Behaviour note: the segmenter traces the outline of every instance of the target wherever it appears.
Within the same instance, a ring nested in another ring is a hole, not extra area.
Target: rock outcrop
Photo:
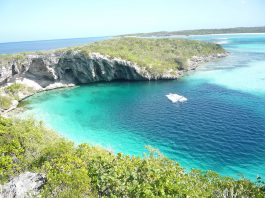
[[[85,54],[77,50],[75,51],[71,51],[41,54],[27,55],[5,59],[0,59],[0,84],[2,87],[0,88],[0,96],[6,94],[1,91],[14,83],[22,84],[30,88],[31,91],[27,91],[22,93],[17,93],[17,97],[12,99],[12,105],[7,108],[2,108],[0,105],[0,114],[4,115],[8,112],[16,108],[19,101],[37,92],[53,89],[73,86],[81,84],[96,82],[103,82],[119,80],[127,80],[131,81],[169,79],[176,79],[183,75],[185,71],[194,69],[201,63],[210,61],[214,59],[223,57],[227,55],[226,53],[221,54],[217,54],[201,57],[192,57],[188,62],[188,69],[170,69],[164,72],[160,72],[141,66],[129,61],[118,58],[114,58],[97,53]]]
[[[152,74],[145,69],[131,62],[117,58],[111,58],[97,53],[93,53],[88,56],[86,56],[78,52],[71,52],[71,53],[39,55],[28,55],[24,60],[11,60],[4,64],[2,62],[2,67],[0,75],[0,82],[3,84],[10,81],[11,82],[20,77],[26,78],[35,81],[43,88],[47,87],[51,84],[59,82],[65,84],[73,83],[76,84],[81,84],[93,82],[120,80],[146,80],[166,78],[173,79],[179,77],[176,75],[162,75]]]
[[[147,80],[170,79],[175,79],[183,75],[183,71],[175,70],[166,71],[162,73],[153,71],[149,68],[141,67],[135,63],[117,58],[113,58],[96,53],[92,53],[88,56],[79,51],[70,51],[72,52],[58,53],[51,53],[43,55],[25,55],[25,58],[11,60],[4,62],[0,62],[0,83],[5,84],[6,82],[13,81],[18,78],[26,78],[34,81],[40,85],[43,88],[55,83],[67,84],[71,83],[76,84],[80,84],[103,81],[124,80]],[[200,63],[209,61],[216,58],[225,56],[227,54],[218,54],[205,57],[194,57],[188,61],[189,65],[188,69],[193,69]]]
[[[36,173],[26,172],[14,178],[13,178],[7,183],[3,185],[0,185],[0,197],[7,198],[15,198],[34,197],[38,197],[41,188],[42,188],[46,181],[45,176],[42,174]]]

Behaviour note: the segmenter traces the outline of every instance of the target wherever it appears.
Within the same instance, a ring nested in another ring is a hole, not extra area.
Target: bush
[[[19,83],[15,83],[9,86],[5,87],[5,92],[9,93],[7,94],[12,94],[13,95],[17,93],[17,92],[25,89],[27,88],[23,85]]]
[[[67,48],[68,52],[71,52],[71,50],[80,50],[83,54],[88,55],[93,52],[98,52],[98,53],[112,57],[118,57],[127,60],[131,61],[137,64],[141,67],[145,67],[146,69],[150,69],[154,72],[159,73],[172,69],[178,70],[187,69],[187,61],[193,56],[205,56],[220,53],[225,53],[224,49],[219,45],[211,43],[206,42],[196,41],[181,39],[167,39],[169,38],[160,39],[134,38],[118,38],[114,39],[101,41],[83,46],[78,47],[74,48]]]
[[[0,94],[2,93],[5,95],[0,95],[0,109],[7,109],[11,107],[12,103],[12,101],[17,100],[19,101],[21,98],[20,94],[18,93],[27,95],[33,92],[33,89],[22,84],[18,83],[13,83],[13,84],[0,89]],[[23,106],[23,104],[20,104],[20,106]]]
[[[0,182],[3,182],[11,176],[18,174],[22,171],[29,170],[37,159],[41,156],[41,151],[45,148],[50,146],[53,142],[56,143],[60,140],[58,136],[43,127],[42,123],[38,123],[30,119],[28,120],[14,120],[0,117]]]
[[[10,107],[12,104],[12,98],[8,96],[0,95],[0,109],[5,109],[3,110],[10,108]]]
[[[18,93],[20,93],[18,92],[27,94],[33,92],[33,88],[27,86],[19,83],[13,83],[13,84],[4,88],[4,90],[6,93],[12,97],[13,97],[18,100],[19,100],[19,96]]]
[[[45,173],[47,180],[41,192],[44,197],[153,197],[264,197],[265,194],[260,187],[245,179],[236,180],[228,177],[223,177],[212,171],[203,172],[205,171],[194,170],[187,172],[174,161],[168,159],[155,149],[148,147],[148,151],[143,158],[137,157],[132,157],[119,153],[115,155],[103,149],[85,144],[75,146],[72,142],[67,141],[48,130],[41,123],[30,120],[13,120],[0,117],[0,176],[1,182],[5,182],[10,176],[18,174],[26,170]]]

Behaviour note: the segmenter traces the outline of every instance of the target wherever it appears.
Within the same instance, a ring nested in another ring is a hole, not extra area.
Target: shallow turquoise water
[[[231,52],[230,56],[221,60],[201,66],[197,71],[178,81],[140,82],[122,82],[94,84],[66,90],[56,90],[36,95],[28,99],[31,103],[24,115],[33,115],[38,119],[45,120],[48,126],[77,143],[86,142],[102,146],[116,152],[122,152],[133,155],[143,155],[145,145],[150,145],[159,149],[167,156],[177,161],[187,169],[193,168],[208,169],[214,170],[222,174],[237,177],[242,174],[253,180],[258,174],[265,177],[265,35],[255,35],[223,36],[215,36],[193,37],[193,39],[202,39],[217,42],[224,41],[223,46]],[[171,104],[164,95],[170,92],[175,92],[183,95],[188,98],[188,102],[181,104]]]

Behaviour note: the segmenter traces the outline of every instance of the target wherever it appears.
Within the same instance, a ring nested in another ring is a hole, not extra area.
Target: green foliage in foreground
[[[126,155],[120,154],[115,155],[103,149],[85,144],[76,146],[71,142],[65,140],[46,128],[40,123],[30,120],[13,120],[0,117],[0,182],[6,182],[9,177],[16,175],[27,170],[32,171],[45,173],[47,177],[47,182],[41,192],[44,197],[83,197],[87,196],[94,197],[265,197],[264,191],[259,187],[245,179],[237,180],[227,177],[222,177],[212,171],[204,172],[196,170],[187,173],[175,162],[164,157],[156,150],[149,148],[149,153],[144,158],[134,157],[130,157]]]
[[[116,57],[131,61],[136,63],[140,66],[145,67],[151,71],[158,72],[164,71],[170,69],[178,70],[179,69],[185,69],[187,66],[187,60],[193,56],[206,56],[219,53],[224,53],[224,49],[219,45],[205,42],[180,39],[167,39],[169,38],[161,39],[133,38],[118,38],[116,39],[106,40],[90,44],[80,47],[73,49],[78,49],[87,54],[92,52],[96,52],[113,57]]]

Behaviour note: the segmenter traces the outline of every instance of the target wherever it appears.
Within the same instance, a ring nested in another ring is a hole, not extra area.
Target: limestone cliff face
[[[45,87],[57,82],[64,83],[70,83],[79,84],[104,81],[123,80],[145,80],[168,79],[176,79],[183,73],[178,71],[168,71],[162,74],[148,71],[146,68],[140,67],[135,63],[117,58],[112,58],[96,53],[92,53],[88,56],[85,55],[77,51],[58,54],[36,55],[28,55],[24,59],[12,60],[1,64],[0,81],[3,84],[16,78],[23,77],[30,79]]]

